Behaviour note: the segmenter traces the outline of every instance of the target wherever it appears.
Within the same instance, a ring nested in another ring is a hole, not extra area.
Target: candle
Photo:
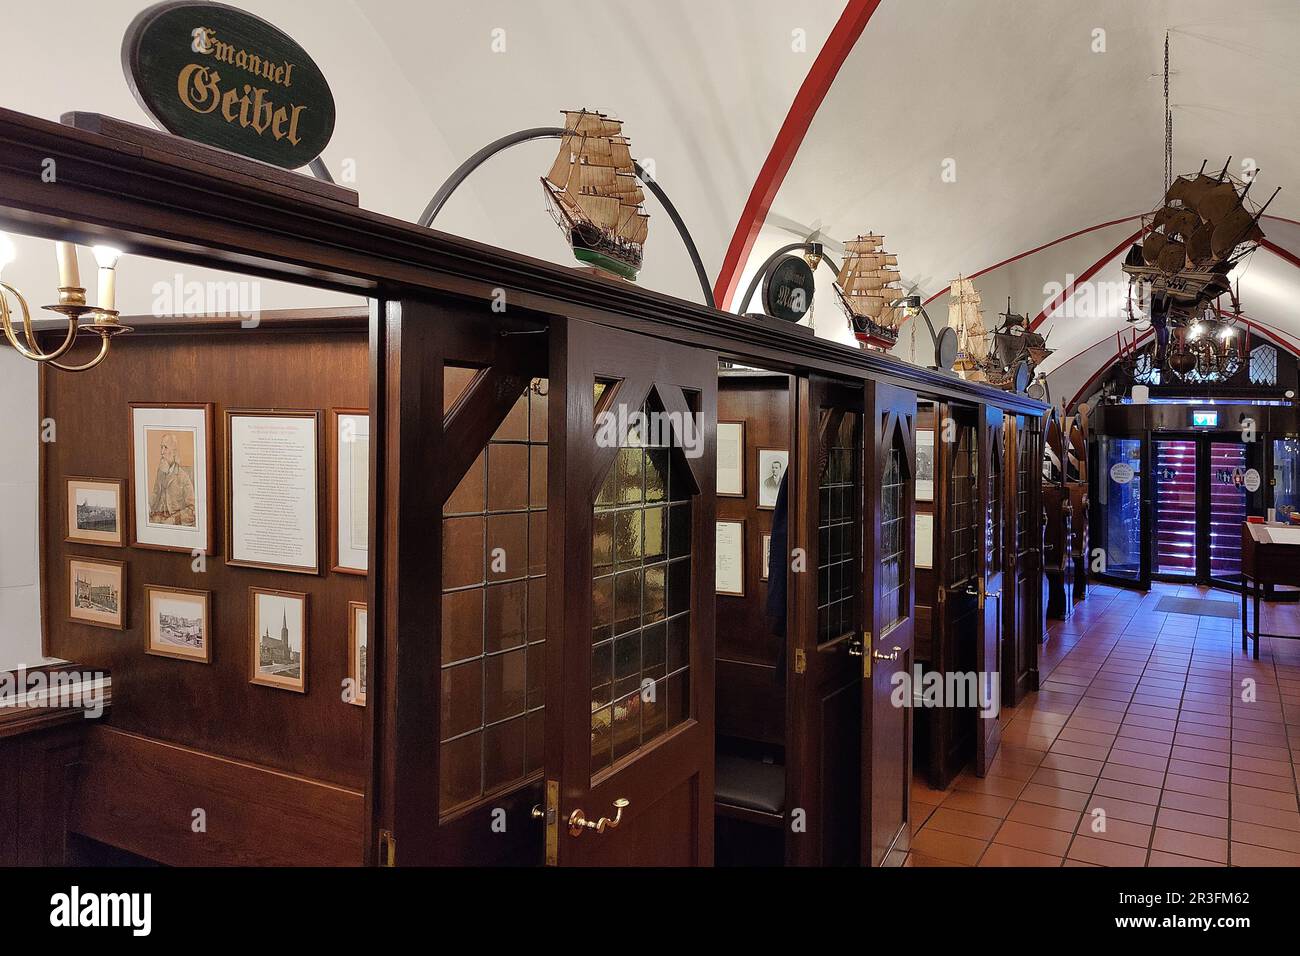
[[[76,247],[74,243],[56,242],[56,253],[58,264],[60,288],[80,288],[80,282]]]
[[[98,271],[98,308],[102,310],[115,310],[115,269],[102,267]]]

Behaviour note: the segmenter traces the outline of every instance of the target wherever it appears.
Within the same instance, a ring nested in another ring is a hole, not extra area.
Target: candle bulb
[[[106,246],[94,246],[93,251],[99,267],[98,297],[97,302],[99,309],[112,311],[116,308],[115,299],[115,268],[118,260],[122,254],[120,250]]]
[[[61,241],[56,243],[56,254],[58,262],[59,280],[59,288],[80,288],[80,281],[76,248],[75,244]]]

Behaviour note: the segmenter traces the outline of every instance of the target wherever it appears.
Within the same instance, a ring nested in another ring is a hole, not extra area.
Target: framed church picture
[[[306,593],[250,587],[251,655],[250,683],[304,693],[306,689],[307,640],[307,613],[308,597]]]

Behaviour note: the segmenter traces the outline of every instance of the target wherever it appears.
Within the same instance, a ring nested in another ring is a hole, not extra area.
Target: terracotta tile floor
[[[1300,866],[1300,806],[1297,801],[1297,758],[1300,754],[1300,641],[1263,640],[1258,663],[1240,650],[1239,620],[1156,612],[1160,598],[1171,595],[1240,602],[1235,593],[1157,583],[1148,594],[1095,585],[1067,622],[1052,621],[1041,654],[1041,688],[1002,716],[1002,743],[987,777],[977,778],[969,768],[945,791],[934,791],[918,778],[913,785],[913,838],[905,866]],[[1271,604],[1262,612],[1265,632],[1300,634],[1300,604]]]

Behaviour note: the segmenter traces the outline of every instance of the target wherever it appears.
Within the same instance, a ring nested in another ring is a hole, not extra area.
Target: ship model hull
[[[623,243],[593,224],[575,221],[568,217],[562,205],[557,202],[552,202],[567,240],[577,260],[634,282],[642,266],[642,253],[640,248]]]
[[[883,251],[883,236],[867,233],[845,243],[845,257],[838,275],[835,289],[856,340],[862,348],[889,351],[896,345],[903,314],[895,304],[905,296],[903,290],[894,284],[900,280],[896,255]]]
[[[896,329],[876,322],[864,316],[852,315],[851,322],[853,333],[859,344],[864,347],[885,350],[891,349],[896,345],[898,338],[898,333]]]

